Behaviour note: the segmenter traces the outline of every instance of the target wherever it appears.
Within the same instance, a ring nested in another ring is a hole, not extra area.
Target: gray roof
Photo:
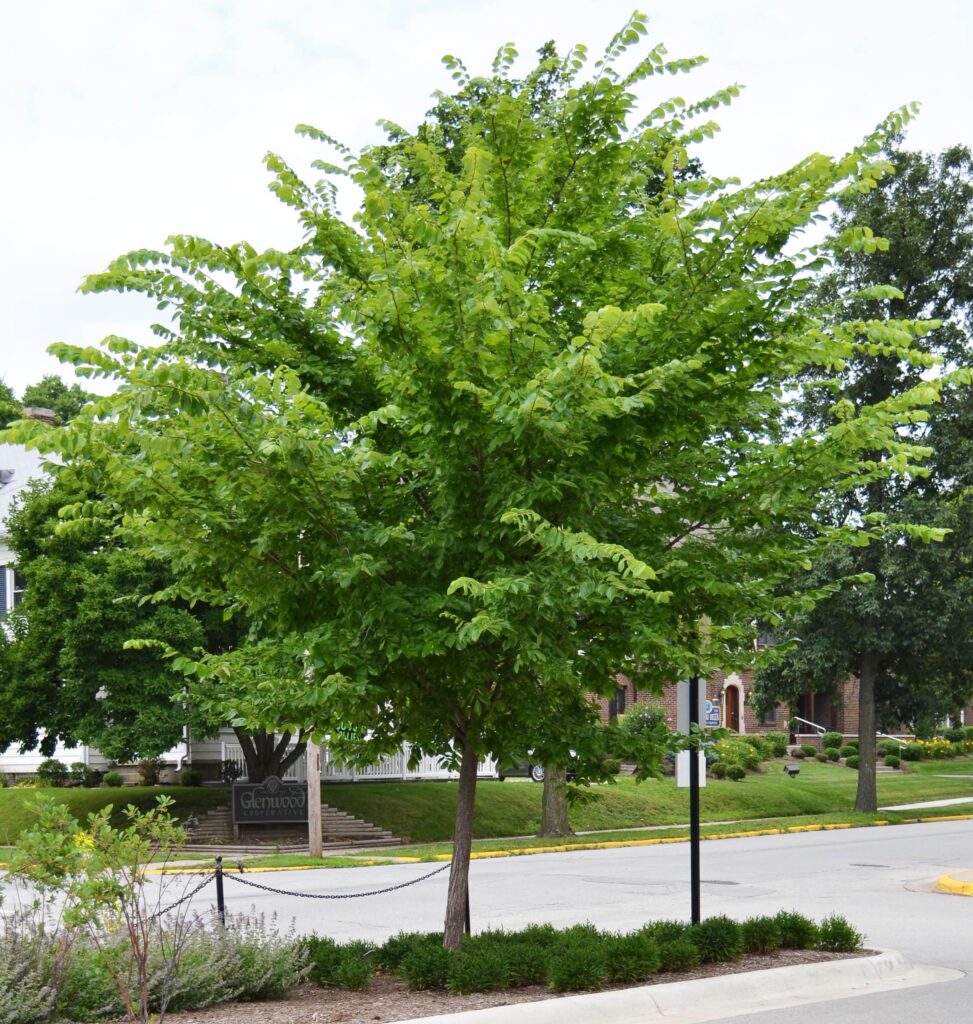
[[[23,445],[7,444],[0,444],[0,536],[4,531],[4,524],[15,496],[26,488],[31,480],[40,479],[47,475],[43,468],[44,458],[38,451],[26,449]],[[6,471],[12,471],[12,475],[8,475]]]

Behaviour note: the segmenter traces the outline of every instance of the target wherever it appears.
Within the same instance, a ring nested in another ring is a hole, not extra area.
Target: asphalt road
[[[973,822],[966,821],[747,838],[702,843],[702,916],[726,914],[738,919],[792,908],[819,919],[834,911],[842,914],[864,933],[869,946],[897,949],[913,962],[950,967],[973,974],[973,898],[940,894],[932,886],[941,873],[973,867]],[[474,861],[471,870],[471,913],[474,930],[503,927],[510,929],[544,920],[561,926],[587,920],[607,929],[632,930],[649,920],[689,917],[688,844],[679,844]],[[340,940],[358,938],[379,941],[400,930],[441,929],[448,872],[385,896],[316,900],[267,893],[225,880],[228,911],[258,910],[301,932],[317,931]],[[953,1024],[973,1020],[973,979],[960,980],[891,994],[829,1002],[828,1023]],[[417,864],[388,867],[251,874],[248,881],[306,893],[340,895],[379,889],[427,874],[435,865]],[[769,1024],[784,1019],[779,1011],[733,1018],[739,1024]],[[195,900],[211,904],[214,890],[210,885]]]

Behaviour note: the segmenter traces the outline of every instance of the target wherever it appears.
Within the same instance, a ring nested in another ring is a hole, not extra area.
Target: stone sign
[[[271,776],[261,783],[248,783],[234,782],[232,789],[232,820],[235,825],[304,822],[308,821],[307,785],[300,782],[286,782],[275,776]]]

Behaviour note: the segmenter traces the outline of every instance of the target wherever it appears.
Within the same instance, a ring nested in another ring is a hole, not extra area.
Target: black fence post
[[[216,890],[217,908],[219,919],[221,926],[225,927],[226,918],[225,909],[222,856],[217,856],[215,860],[215,870]]]
[[[698,744],[702,724],[699,720],[699,677],[695,675],[689,679],[689,731],[690,735],[689,754],[690,822],[691,918],[692,924],[699,924],[701,919],[700,904],[700,788],[699,761],[701,747]]]

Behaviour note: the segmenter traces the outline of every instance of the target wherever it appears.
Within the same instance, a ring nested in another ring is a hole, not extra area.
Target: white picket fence
[[[335,762],[328,747],[321,747],[321,781],[337,781],[348,782],[390,780],[433,780],[456,779],[460,776],[457,771],[446,768],[438,757],[423,757],[415,768],[409,768],[410,745],[406,743],[398,753],[384,757],[374,764],[363,767],[355,767]],[[239,770],[241,779],[246,776],[246,764],[240,744],[222,742],[222,760],[233,762]],[[307,779],[306,757],[302,755],[285,773],[285,778],[303,782]],[[493,759],[488,757],[478,765],[478,777],[497,778],[497,766]]]

